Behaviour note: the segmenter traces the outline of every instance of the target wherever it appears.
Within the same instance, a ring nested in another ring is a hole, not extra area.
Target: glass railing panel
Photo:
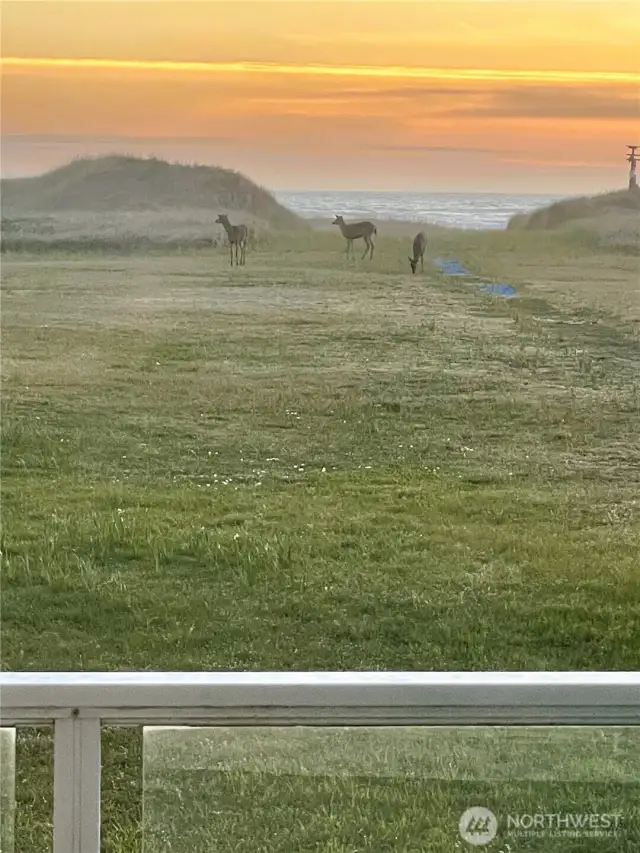
[[[486,849],[492,853],[633,853],[640,850],[640,728],[628,727],[260,727],[146,728],[144,734],[144,853],[307,853],[355,853],[359,851],[397,851],[401,853],[448,853]]]
[[[16,730],[12,728],[0,727],[0,853],[14,853],[15,847],[15,758]]]

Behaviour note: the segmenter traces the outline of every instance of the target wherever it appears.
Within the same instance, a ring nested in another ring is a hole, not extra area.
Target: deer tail
[[[377,235],[377,227],[374,226],[373,233]]]

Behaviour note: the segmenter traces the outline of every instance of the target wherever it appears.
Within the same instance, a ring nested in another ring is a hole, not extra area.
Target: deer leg
[[[373,238],[370,238],[370,258],[373,259],[374,249],[375,245],[373,241]]]
[[[369,237],[364,237],[366,245],[365,251],[363,255],[364,259],[369,252],[371,258],[373,258],[374,244],[373,239]]]
[[[229,242],[230,254],[230,263],[232,267],[233,265],[233,244],[230,240]]]
[[[362,256],[361,255],[361,260],[365,258],[369,251],[370,242],[368,238],[366,236],[362,239],[364,239],[365,245],[365,250]]]
[[[424,270],[423,253],[420,258],[421,262],[421,269],[422,271]]]

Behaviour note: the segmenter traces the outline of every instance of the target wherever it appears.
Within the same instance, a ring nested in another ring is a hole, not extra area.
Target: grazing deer
[[[336,215],[333,225],[338,225],[342,234],[347,241],[347,256],[348,258],[350,247],[353,254],[353,240],[361,238],[364,240],[366,245],[365,251],[361,259],[364,259],[369,251],[371,260],[373,258],[374,246],[372,235],[377,234],[377,229],[375,225],[368,221],[346,224],[342,216]]]
[[[409,260],[413,274],[415,274],[417,266],[418,260],[420,260],[422,272],[424,268],[423,258],[427,243],[427,238],[425,233],[421,231],[415,237],[413,241],[413,258],[409,256]]]
[[[236,265],[238,265],[238,249],[240,246],[240,264],[244,265],[245,261],[245,253],[248,236],[248,228],[243,224],[232,226],[226,214],[220,214],[216,220],[216,224],[221,224],[225,230],[228,238],[230,250],[231,265],[233,265],[233,248],[235,244]]]

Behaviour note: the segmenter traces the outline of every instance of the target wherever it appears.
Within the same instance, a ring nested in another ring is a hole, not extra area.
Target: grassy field
[[[4,255],[2,276],[3,576],[2,667],[9,670],[221,669],[640,669],[640,446],[640,301],[637,257],[592,246],[584,236],[536,232],[463,233],[436,229],[427,256],[456,257],[476,273],[516,286],[518,297],[509,301],[482,293],[468,280],[443,277],[427,263],[424,275],[411,276],[406,258],[410,240],[381,235],[373,262],[346,261],[340,236],[330,232],[275,239],[241,268],[229,268],[225,251]],[[105,740],[105,851],[138,851],[141,831],[141,737],[131,732],[109,732]],[[50,733],[29,731],[18,738],[18,844],[19,853],[50,850]],[[411,840],[303,837],[296,823],[294,849],[319,851],[394,850],[449,853],[453,835]],[[512,845],[512,851],[636,850],[638,822],[621,847],[565,839],[563,847]],[[598,802],[633,809],[640,799],[636,786],[625,800],[613,773]],[[336,793],[338,803],[366,803],[378,821],[382,795]],[[411,814],[430,795],[423,781],[412,795]],[[249,849],[229,831],[225,850]],[[259,850],[285,850],[263,837]],[[526,801],[550,803],[537,788]],[[574,796],[576,808],[592,795]]]
[[[191,853],[195,851],[340,851],[344,853],[385,850],[440,853],[471,848],[460,839],[459,820],[470,804],[492,808],[502,832],[490,849],[560,853],[568,851],[630,852],[637,849],[640,785],[637,772],[640,738],[634,729],[581,729],[438,728],[371,728],[367,729],[259,728],[254,729],[152,730],[145,741],[144,784],[145,853]],[[532,832],[528,815],[588,814],[609,815],[608,835],[583,832],[579,839],[569,837],[566,824],[548,819],[547,831]]]

